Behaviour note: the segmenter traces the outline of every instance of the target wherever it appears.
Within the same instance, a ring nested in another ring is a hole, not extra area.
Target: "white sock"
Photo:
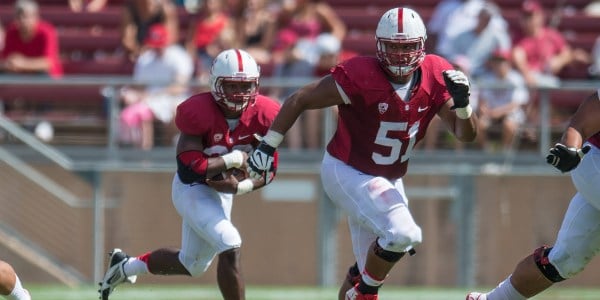
[[[28,292],[23,288],[20,280],[18,276],[16,275],[15,285],[12,291],[9,295],[6,296],[6,299],[13,300],[31,300],[31,298]]]
[[[380,280],[376,279],[373,277],[365,270],[362,274],[361,276],[364,283],[370,286],[374,286],[375,287],[380,286],[383,284],[384,280]]]
[[[149,273],[149,271],[146,263],[143,261],[135,257],[131,257],[124,265],[124,271],[127,277],[131,276],[145,274]]]
[[[488,300],[523,300],[527,299],[518,292],[514,287],[510,281],[511,276],[510,276],[502,282],[495,288],[490,292],[486,294]]]

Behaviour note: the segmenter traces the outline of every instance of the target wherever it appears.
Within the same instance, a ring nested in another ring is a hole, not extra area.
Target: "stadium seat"
[[[347,36],[344,40],[342,44],[343,49],[350,50],[362,55],[374,55],[376,48],[376,43],[374,33],[367,34],[366,32],[361,34],[352,34]]]
[[[88,60],[90,59],[82,60],[67,60],[63,61],[64,74],[75,75],[131,75],[133,72],[133,62],[132,62],[124,57],[117,57],[113,58],[112,58]]]
[[[589,16],[583,13],[576,13],[578,14],[566,15],[562,15],[559,24],[558,29],[562,31],[573,31],[579,33],[593,33],[598,35],[600,28],[600,17]]]

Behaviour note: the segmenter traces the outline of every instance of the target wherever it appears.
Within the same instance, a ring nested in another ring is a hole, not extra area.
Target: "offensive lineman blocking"
[[[175,208],[182,218],[182,228],[181,249],[161,248],[132,258],[119,249],[113,249],[110,256],[108,269],[100,286],[100,299],[107,300],[117,285],[125,282],[134,283],[140,274],[201,276],[207,269],[218,254],[217,281],[224,300],[245,300],[245,286],[241,271],[240,258],[241,236],[231,221],[231,211],[233,203],[233,196],[247,193],[264,186],[264,180],[247,178],[240,181],[232,174],[218,180],[214,177],[228,170],[245,170],[248,154],[258,143],[256,135],[265,135],[280,107],[277,101],[259,94],[259,66],[247,52],[237,49],[229,49],[220,53],[213,62],[210,72],[210,92],[193,95],[177,107],[176,124],[181,133],[176,148],[178,168],[172,182],[172,200]]]
[[[377,57],[355,57],[335,66],[330,74],[300,89],[285,100],[268,133],[248,161],[250,176],[255,178],[270,177],[275,159],[274,154],[284,135],[303,111],[334,106],[339,108],[337,128],[324,156],[321,169],[321,178],[324,189],[332,201],[344,210],[348,217],[356,264],[352,267],[340,290],[339,299],[354,300],[378,300],[378,291],[392,267],[408,252],[422,242],[421,229],[414,221],[409,210],[402,179],[406,172],[413,145],[423,138],[429,123],[436,114],[444,120],[453,134],[461,141],[474,141],[476,134],[476,119],[469,104],[469,81],[463,73],[455,70],[443,57],[425,54],[426,29],[420,16],[414,10],[407,8],[393,8],[382,16],[376,29]]]

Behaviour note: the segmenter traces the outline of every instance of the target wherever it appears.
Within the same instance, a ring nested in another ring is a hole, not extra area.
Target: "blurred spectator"
[[[69,6],[72,12],[97,12],[102,10],[106,5],[108,0],[69,0]]]
[[[342,59],[341,54],[342,56],[341,42],[335,37],[329,33],[323,33],[318,36],[315,43],[317,55],[316,63],[313,75],[319,77],[329,74],[331,68],[338,64]]]
[[[539,2],[532,0],[525,0],[522,5],[521,32],[516,35],[514,39],[513,56],[514,63],[518,71],[522,73],[527,84],[531,86],[557,86],[559,81],[557,74],[566,66],[574,62],[579,62],[587,64],[590,62],[589,54],[580,49],[572,50],[561,33],[555,29],[546,25],[545,14],[543,8]]]
[[[135,64],[133,79],[141,83],[139,87],[127,87],[122,89],[122,96],[125,106],[121,113],[121,141],[125,144],[129,144],[146,150],[152,148],[154,144],[154,119],[158,120],[165,124],[171,125],[176,106],[189,96],[189,83],[193,75],[193,60],[181,45],[169,43],[168,31],[162,24],[156,24],[151,27],[142,51]]]
[[[155,24],[163,24],[169,33],[169,44],[176,43],[179,37],[179,21],[176,6],[169,0],[127,0],[124,4],[121,25],[121,43],[128,55],[130,59],[135,60],[140,53],[144,41],[151,26]]]
[[[494,3],[487,3],[480,8],[477,22],[474,28],[460,33],[448,41],[448,45],[440,54],[451,61],[462,60],[465,69],[475,78],[482,74],[485,70],[485,65],[493,52],[497,49],[508,51],[511,49],[511,40],[510,35],[506,27],[500,26],[493,26],[491,22],[493,18],[502,18],[499,8]]]
[[[246,6],[242,13],[235,26],[238,38],[242,43],[239,47],[246,50],[251,56],[253,56],[259,65],[271,63],[271,51],[274,41],[276,29],[277,11],[268,5],[267,0],[246,0]]]
[[[589,16],[593,16],[600,17],[600,1],[598,0],[594,0],[585,6],[583,10],[585,14]]]
[[[485,6],[493,3],[492,1],[480,0],[466,0],[457,8],[455,8],[449,16],[447,22],[444,27],[442,32],[440,33],[441,37],[436,44],[436,53],[444,53],[446,48],[449,47],[448,44],[454,37],[466,31],[473,30],[479,22],[479,16],[482,9]],[[499,13],[494,13],[488,25],[491,30],[507,30],[507,23]]]
[[[192,23],[186,39],[186,47],[188,52],[196,61],[196,66],[197,76],[200,82],[204,83],[208,82],[208,75],[213,59],[223,50],[232,48],[235,39],[232,21],[227,12],[224,1],[218,0],[204,0],[199,14]]]
[[[323,33],[316,37],[314,42],[301,41],[296,46],[295,51],[303,53],[307,59],[294,65],[299,69],[291,72],[294,74],[302,74],[307,71],[306,77],[315,77],[330,73],[331,68],[339,62],[341,51],[341,43],[336,37],[329,33]],[[300,119],[287,137],[288,145],[289,149],[298,149],[303,147],[310,149],[317,149],[322,146],[323,128],[323,115],[326,110],[306,110],[300,118]]]
[[[2,20],[0,20],[0,53],[4,47],[5,38],[6,36],[6,32],[4,27],[2,23]]]
[[[596,40],[592,49],[591,56],[591,65],[589,68],[589,73],[591,77],[596,79],[600,78],[600,35]]]
[[[278,30],[274,46],[273,57],[275,64],[274,76],[279,78],[302,77],[315,77],[315,69],[321,55],[320,51],[324,45],[318,46],[317,42],[334,46],[339,54],[341,42],[346,35],[346,26],[330,5],[324,2],[309,0],[289,0],[284,2],[278,21]],[[316,149],[321,146],[319,142],[320,136],[319,132],[312,134],[320,128],[321,122],[318,111],[306,111],[301,118],[290,130],[286,138],[287,147],[295,150],[303,148]],[[272,89],[271,96],[277,99],[284,99],[297,89],[288,87],[287,89]]]
[[[510,150],[514,139],[518,130],[526,120],[526,115],[524,109],[529,100],[529,93],[524,79],[519,72],[514,69],[510,60],[510,52],[499,50],[492,55],[489,62],[490,72],[483,75],[480,81],[481,85],[478,110],[480,135],[478,134],[479,141],[485,149],[489,149],[487,138],[487,130],[495,124],[501,124],[502,131],[501,131],[503,150]],[[491,84],[502,88],[489,88]]]
[[[433,43],[437,46],[433,47],[430,47],[430,49],[435,49],[435,53],[439,54],[441,49],[438,49],[437,45],[445,44],[444,40],[446,39],[445,33],[445,29],[448,23],[449,17],[453,14],[455,10],[461,7],[466,0],[442,0],[436,5],[427,25],[428,41]]]
[[[17,0],[14,6],[15,20],[7,27],[4,43],[4,47],[0,53],[0,68],[2,72],[22,74],[45,74],[55,78],[62,76],[63,73],[62,66],[59,56],[59,48],[57,35],[54,25],[40,19],[38,4],[32,0]]]
[[[341,41],[344,39],[346,32],[346,27],[333,8],[325,2],[317,0],[285,0],[283,4],[281,11],[278,18],[276,43],[275,47],[280,51],[293,49],[294,43],[301,39],[314,40],[321,33],[328,32]]]

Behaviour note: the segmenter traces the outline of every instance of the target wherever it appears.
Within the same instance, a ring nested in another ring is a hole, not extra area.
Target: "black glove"
[[[271,182],[274,176],[274,173],[276,170],[274,154],[276,149],[265,142],[261,141],[259,145],[252,153],[248,158],[247,162],[248,166],[247,170],[250,177],[258,180],[264,176],[265,184],[267,184]]]
[[[469,106],[470,86],[469,81],[467,77],[463,72],[456,70],[447,70],[442,73],[448,91],[454,100],[454,104],[450,109],[463,108]]]
[[[574,169],[579,163],[583,157],[591,148],[588,144],[581,149],[573,148],[568,148],[564,145],[558,142],[554,147],[549,150],[550,154],[546,155],[546,162],[552,165],[562,172],[568,172]]]

